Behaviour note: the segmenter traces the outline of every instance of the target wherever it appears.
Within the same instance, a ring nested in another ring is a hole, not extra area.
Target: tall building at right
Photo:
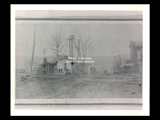
[[[131,67],[132,72],[137,72],[142,73],[142,58],[143,60],[142,56],[143,56],[142,50],[143,46],[142,45],[142,41],[137,41],[139,42],[135,41],[137,42],[133,41],[130,41],[130,47],[129,45],[130,49],[130,60],[133,64],[132,69]]]

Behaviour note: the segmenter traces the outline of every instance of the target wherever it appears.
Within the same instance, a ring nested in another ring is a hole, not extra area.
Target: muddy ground
[[[85,76],[87,77],[81,76],[68,76],[64,75],[64,76],[43,75],[35,75],[27,80],[22,80],[19,78],[23,75],[17,74],[16,81],[16,99],[46,99],[77,98],[142,98],[142,86],[138,85],[142,82],[141,78],[137,77],[123,76]]]

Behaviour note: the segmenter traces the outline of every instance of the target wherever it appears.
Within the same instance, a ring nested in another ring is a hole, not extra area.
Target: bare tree
[[[81,56],[84,57],[86,57],[92,48],[91,45],[92,47],[92,42],[90,41],[90,37],[88,37],[88,38],[83,40],[81,52]]]
[[[78,40],[76,41],[74,41],[73,40],[75,49],[78,53],[78,57],[86,57],[90,51],[91,51],[93,47],[92,46],[91,37],[89,37],[86,39],[83,38],[81,33],[80,35],[79,33],[78,38]]]
[[[122,72],[123,72],[121,66],[123,64],[127,63],[129,61],[125,56],[119,55],[117,56],[115,56],[114,59],[113,68],[114,72],[118,74]]]
[[[64,34],[62,31],[63,30],[59,30],[58,32],[57,30],[54,36],[52,36],[52,38],[49,42],[49,47],[58,58],[59,55],[63,55],[65,50],[65,47],[63,43],[65,42],[63,42]]]
[[[84,74],[85,73],[84,69],[86,64],[84,63],[85,59],[84,59],[88,54],[91,50],[92,48],[92,42],[90,41],[91,39],[91,37],[86,38],[88,39],[83,39],[80,47],[82,49],[76,49],[79,51],[80,56],[78,57],[83,57],[82,61],[84,61],[80,64],[81,68],[81,72]],[[82,37],[81,34],[79,38],[81,41]],[[77,48],[77,46],[75,47]],[[78,68],[79,70],[79,67]]]
[[[115,56],[114,58],[113,69],[115,74],[119,74],[121,68],[121,64],[120,55],[119,56]]]

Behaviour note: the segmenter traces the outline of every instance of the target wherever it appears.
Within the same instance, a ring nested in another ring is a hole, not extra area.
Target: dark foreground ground
[[[17,74],[16,81],[16,99],[49,99],[70,98],[142,98],[142,87],[138,85],[143,82],[142,81],[141,77],[137,76],[99,76],[101,75],[95,76],[79,77],[73,76],[69,76],[63,75],[65,76],[45,75],[35,75],[27,80],[22,81],[20,78],[21,74]]]

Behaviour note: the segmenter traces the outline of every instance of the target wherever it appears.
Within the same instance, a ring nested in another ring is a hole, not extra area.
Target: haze
[[[89,37],[93,44],[92,43],[92,48],[93,48],[89,54],[88,52],[88,56],[114,56],[120,54],[124,55],[129,54],[129,41],[142,41],[142,21],[16,21],[16,52],[16,56],[31,56],[34,36],[34,28],[36,25],[36,37],[35,56],[43,56],[43,49],[46,48],[47,50],[46,56],[54,56],[53,52],[49,49],[48,50],[49,46],[48,41],[52,39],[52,37],[57,33],[55,32],[61,29],[63,31],[64,35],[63,43],[65,44],[66,48],[65,53],[63,54],[69,55],[69,53],[68,46],[69,42],[67,38],[71,35],[75,35],[75,39],[76,39],[80,38],[77,36],[81,35],[83,41],[83,39],[87,39]],[[35,11],[33,15],[29,12],[19,11],[18,13],[17,11],[17,16],[26,17],[33,17],[35,14]],[[135,15],[133,12],[113,12],[119,14],[112,14],[116,16],[123,15]],[[51,16],[51,15],[50,11],[48,15],[47,15],[45,15],[43,11],[40,17],[44,17]],[[111,15],[110,12],[108,12],[108,15]],[[71,15],[73,15],[74,11]],[[105,14],[101,14],[99,15],[103,15]],[[55,16],[55,11],[54,14]],[[87,13],[86,16],[88,15]]]

